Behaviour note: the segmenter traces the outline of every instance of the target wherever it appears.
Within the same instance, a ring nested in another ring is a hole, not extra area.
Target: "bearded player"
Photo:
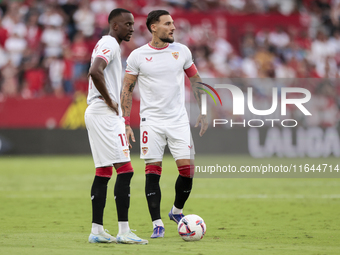
[[[125,133],[124,121],[120,105],[121,76],[122,68],[120,50],[120,45],[122,41],[129,41],[133,32],[134,18],[132,14],[127,10],[118,8],[113,10],[110,14],[108,20],[110,29],[108,35],[102,37],[98,42],[93,50],[89,75],[88,107],[85,113],[85,120],[89,138],[92,153],[96,169],[96,172],[91,191],[92,209],[92,228],[91,233],[88,239],[90,243],[111,243],[109,242],[144,244],[149,242],[140,238],[130,231],[128,220],[128,212],[130,200],[130,182],[133,175],[133,169],[130,162],[129,148]],[[114,192],[118,218],[118,234],[116,238],[104,231],[103,224],[103,213],[106,202],[107,188],[107,184],[112,175],[114,165],[117,175]]]
[[[151,42],[133,51],[128,58],[121,99],[123,115],[125,119],[126,133],[128,138],[135,142],[134,134],[130,126],[130,115],[132,103],[132,93],[137,81],[140,93],[140,134],[141,158],[145,160],[146,165],[145,170],[146,177],[145,192],[153,225],[153,231],[151,238],[164,237],[165,229],[160,213],[161,190],[159,185],[162,169],[162,160],[165,146],[168,146],[175,160],[179,173],[175,186],[176,193],[174,203],[169,213],[169,218],[177,223],[184,217],[183,212],[184,205],[188,198],[192,188],[194,167],[193,163],[194,147],[191,135],[189,121],[185,106],[184,83],[185,73],[189,78],[200,107],[200,90],[195,89],[201,80],[192,59],[192,54],[186,46],[179,43],[174,43],[174,34],[175,28],[173,19],[167,11],[161,10],[149,12],[146,23],[147,27],[152,34]],[[200,135],[202,136],[207,128],[207,122],[203,115],[199,115],[196,126],[201,123]]]

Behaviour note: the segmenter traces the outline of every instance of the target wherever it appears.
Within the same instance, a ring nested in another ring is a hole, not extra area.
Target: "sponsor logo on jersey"
[[[142,151],[143,155],[146,155],[148,152],[148,147],[142,147]]]
[[[193,148],[193,145],[189,146],[188,144],[188,148],[191,149]]]
[[[149,58],[144,58],[148,61],[146,62],[152,62],[152,56],[151,58],[147,59]]]
[[[123,152],[126,158],[127,157],[129,156],[129,149],[124,149]]]
[[[172,54],[175,59],[177,60],[179,57],[179,52],[173,52]]]

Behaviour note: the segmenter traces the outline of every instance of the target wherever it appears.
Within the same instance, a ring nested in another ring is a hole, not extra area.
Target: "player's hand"
[[[201,127],[199,135],[202,137],[203,135],[206,131],[208,127],[208,122],[205,115],[202,115],[200,114],[197,119],[197,121],[195,127],[198,127],[199,125],[199,123],[201,123]]]
[[[111,100],[107,101],[105,99],[105,102],[109,107],[111,109],[119,115],[118,104],[115,102]]]
[[[133,131],[131,127],[129,126],[131,125],[127,125],[125,126],[127,139],[129,144],[129,147],[131,150],[132,146],[130,142],[130,136],[131,138],[131,139],[134,143],[135,141],[135,139]]]

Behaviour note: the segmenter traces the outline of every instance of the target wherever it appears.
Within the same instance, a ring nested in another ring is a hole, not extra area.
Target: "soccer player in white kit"
[[[130,161],[129,148],[125,133],[125,127],[120,104],[121,78],[122,68],[120,50],[119,44],[123,41],[129,41],[134,30],[134,17],[130,12],[124,9],[119,8],[113,10],[110,14],[108,20],[110,29],[109,34],[102,37],[98,42],[93,50],[89,75],[88,107],[85,113],[85,121],[88,132],[89,140],[96,170],[95,177],[91,189],[92,211],[92,228],[91,233],[88,239],[90,243],[108,243],[112,242],[125,243],[147,244],[148,241],[140,238],[130,231],[128,220],[128,212],[130,200],[130,182],[133,175],[133,169]],[[106,201],[107,189],[107,184],[111,177],[113,166],[116,168],[117,176],[114,191],[116,205],[118,218],[118,226],[119,230],[116,238],[104,231],[103,224],[103,214]]]
[[[167,144],[176,162],[179,173],[175,186],[176,194],[174,204],[169,213],[170,219],[178,223],[183,216],[183,207],[190,194],[194,169],[193,161],[194,147],[191,135],[188,116],[185,108],[184,75],[188,76],[191,82],[196,99],[200,105],[200,90],[194,89],[201,80],[192,59],[191,51],[185,45],[178,43],[174,43],[173,33],[175,29],[174,23],[169,13],[163,10],[157,10],[149,13],[146,23],[148,30],[153,34],[151,42],[133,51],[127,59],[127,65],[121,98],[123,114],[125,121],[127,137],[136,142],[130,124],[130,114],[132,103],[132,93],[137,81],[140,93],[140,134],[141,158],[145,160],[146,166],[145,171],[146,175],[145,192],[153,225],[153,231],[151,238],[164,237],[165,230],[160,213],[161,192],[159,182],[162,170],[162,161],[165,145]],[[201,123],[200,135],[202,136],[207,128],[207,122],[204,116],[200,115],[195,126]]]

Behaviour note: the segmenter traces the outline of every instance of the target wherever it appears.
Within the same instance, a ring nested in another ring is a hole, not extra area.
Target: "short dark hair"
[[[152,33],[151,26],[153,24],[157,22],[159,22],[159,17],[165,15],[170,15],[170,13],[168,11],[164,10],[155,10],[153,11],[152,11],[148,14],[146,22],[146,25],[149,31]]]
[[[131,12],[125,9],[121,8],[117,8],[113,10],[112,10],[110,14],[109,13],[108,22],[109,24],[111,20],[116,17],[122,14],[123,13],[131,13]]]

